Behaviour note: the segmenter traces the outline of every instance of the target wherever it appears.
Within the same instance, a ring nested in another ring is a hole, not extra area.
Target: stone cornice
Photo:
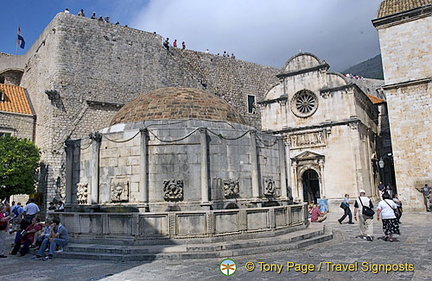
[[[256,103],[260,105],[265,105],[273,103],[281,102],[286,101],[288,100],[288,96],[287,95],[282,95],[281,97],[274,99],[261,101],[259,102]]]
[[[406,87],[412,86],[420,84],[426,84],[431,82],[432,81],[432,77],[427,78],[414,80],[411,80],[397,83],[385,85],[381,88],[383,88],[383,90],[388,90]]]
[[[430,16],[432,15],[432,6],[431,4],[405,11],[387,16],[379,18],[372,20],[372,24],[378,29],[387,27],[400,24],[411,21]]]
[[[280,79],[287,77],[289,77],[305,73],[322,70],[322,69],[327,70],[328,70],[330,66],[326,63],[324,63],[317,66],[310,68],[302,69],[297,71],[285,73],[277,74],[276,76]]]

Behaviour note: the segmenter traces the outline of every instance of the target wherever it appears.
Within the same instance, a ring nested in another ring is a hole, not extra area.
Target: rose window
[[[296,116],[301,117],[308,117],[312,115],[317,109],[318,105],[318,101],[316,95],[312,92],[307,90],[304,90],[297,92],[294,96],[291,102],[291,107],[292,111]]]

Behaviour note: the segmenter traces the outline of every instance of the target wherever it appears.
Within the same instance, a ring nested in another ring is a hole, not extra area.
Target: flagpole
[[[16,47],[16,55],[18,55],[18,43],[17,39],[15,43]],[[18,25],[16,30],[18,31],[19,27]]]

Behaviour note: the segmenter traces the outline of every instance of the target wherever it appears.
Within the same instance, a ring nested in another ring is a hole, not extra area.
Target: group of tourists
[[[340,206],[344,211],[344,215],[337,220],[341,225],[348,216],[348,224],[354,224],[353,219],[359,223],[360,233],[359,237],[368,241],[374,241],[373,230],[373,221],[375,217],[377,221],[382,221],[382,225],[384,236],[377,238],[386,241],[393,242],[395,234],[400,235],[399,225],[401,224],[400,220],[403,212],[402,203],[398,196],[391,187],[390,185],[384,186],[381,181],[378,188],[380,199],[375,212],[373,202],[366,194],[365,190],[360,190],[358,198],[355,199],[354,204],[354,216],[351,211],[349,194],[346,194]],[[423,194],[426,211],[431,212],[431,188],[426,183],[425,186],[416,189]]]
[[[39,216],[40,210],[34,199],[30,199],[24,208],[18,203],[12,202],[12,206],[6,202],[0,205],[0,258],[8,258],[5,254],[5,245],[7,235],[15,234],[15,238],[9,255],[24,256],[30,252],[30,249],[34,249],[36,253],[33,259],[38,260],[50,260],[54,257],[54,252],[61,252],[64,246],[68,245],[69,239],[68,230],[60,222],[58,217],[42,222]]]

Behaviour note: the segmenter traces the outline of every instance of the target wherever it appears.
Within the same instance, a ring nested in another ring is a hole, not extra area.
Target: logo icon
[[[237,268],[236,264],[233,260],[229,259],[224,259],[220,264],[220,270],[222,274],[226,276],[230,276],[234,274],[236,272]]]

